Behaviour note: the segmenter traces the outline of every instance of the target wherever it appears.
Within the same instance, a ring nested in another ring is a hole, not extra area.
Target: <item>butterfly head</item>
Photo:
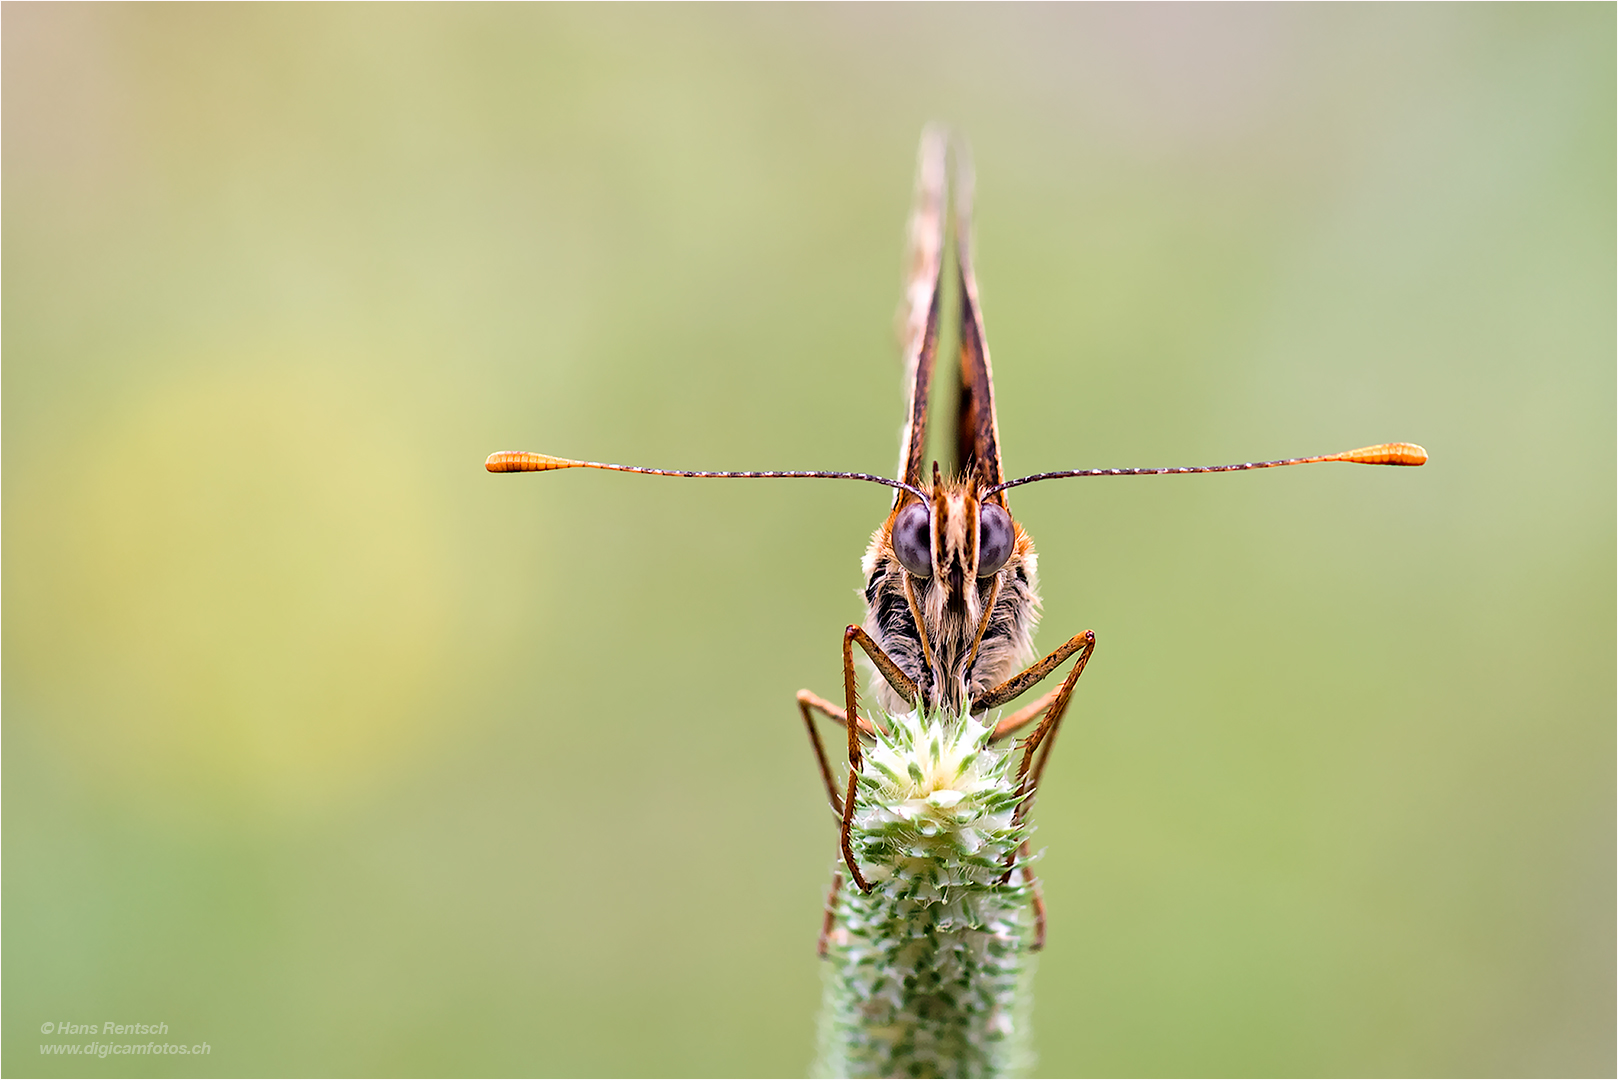
[[[932,483],[926,499],[905,499],[893,518],[890,535],[893,554],[916,583],[929,582],[928,592],[941,591],[945,603],[952,608],[964,607],[970,590],[975,592],[979,582],[987,582],[1003,568],[1014,552],[1020,532],[998,494],[983,498],[985,486],[974,474],[945,480],[935,462]]]

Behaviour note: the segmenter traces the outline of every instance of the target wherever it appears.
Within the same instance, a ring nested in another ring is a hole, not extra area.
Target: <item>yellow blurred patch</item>
[[[159,801],[194,800],[295,814],[319,808],[377,780],[421,744],[430,698],[444,676],[443,637],[454,589],[419,467],[398,424],[389,425],[364,390],[327,374],[268,367],[230,377],[202,376],[127,408],[103,431],[64,444],[48,466],[7,477],[7,677],[27,708],[7,720],[41,724],[45,736],[97,780],[131,786]]]

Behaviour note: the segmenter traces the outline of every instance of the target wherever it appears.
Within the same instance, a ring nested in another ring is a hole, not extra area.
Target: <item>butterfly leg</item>
[[[858,644],[893,688],[908,701],[915,702],[919,691],[917,686],[859,625],[848,625],[845,630],[842,653],[846,708],[844,713],[848,744],[849,769],[846,794],[843,800],[840,845],[852,881],[864,892],[869,893],[872,889],[861,873],[851,848],[851,834],[857,786],[862,762],[862,751],[858,736],[861,729],[870,725],[857,714],[857,682],[853,654],[853,645]]]
[[[807,729],[832,809],[841,818],[843,801],[836,788],[820,735],[813,722],[812,711],[818,712],[842,726],[847,727],[846,714],[844,710],[804,688],[798,692],[797,700],[803,720]],[[822,960],[826,957],[830,938],[835,924],[837,902],[843,882],[842,871],[835,871],[826,897],[823,921],[817,943],[817,954]],[[857,717],[857,723],[863,734],[875,734],[868,721]]]
[[[1035,924],[1033,941],[1029,950],[1035,952],[1043,949],[1046,939],[1046,907],[1039,881],[1026,864],[1031,857],[1030,841],[1025,840],[1021,846],[1019,853],[1025,865],[1020,869],[1025,881],[1031,888]]]
[[[1076,638],[1088,638],[1086,647],[1059,688],[1042,721],[1031,735],[1022,741],[1024,753],[1018,769],[1018,790],[1021,797],[1014,813],[1013,824],[1018,825],[1025,820],[1032,803],[1055,740],[1055,736],[1069,706],[1074,687],[1082,673],[1093,650],[1094,634],[1087,631]],[[1007,859],[1007,870],[1001,881],[1008,881],[1012,872],[1016,853]]]
[[[813,721],[810,709],[816,709],[846,727],[846,717],[840,709],[804,688],[798,692],[797,699],[801,715],[809,736],[811,747],[815,755],[832,810],[840,819],[842,815],[842,799],[838,793],[820,735]]]
[[[829,942],[835,922],[836,904],[843,881],[841,871],[834,871],[832,882],[827,895],[822,926],[817,943],[817,956],[823,959],[827,956]]]
[[[996,726],[990,740],[997,740],[1022,728],[1039,716],[1051,703],[1059,692],[1059,687],[1048,692],[1032,703],[1001,719]]]
[[[1074,687],[1084,670],[1093,649],[1094,637],[1091,633],[1089,643],[1058,690],[1042,722],[1025,741],[1025,755],[1019,767],[1019,782],[1026,782],[1029,793],[1037,791],[1060,725],[1069,706]],[[1026,799],[1017,809],[1018,821],[1026,817],[1029,803]],[[1030,776],[1030,763],[1036,750],[1040,753]]]
[[[970,709],[974,713],[998,706],[1015,698],[1043,679],[1070,656],[1082,649],[1083,653],[1078,666],[1082,669],[1094,647],[1095,636],[1093,631],[1087,630],[1076,635],[1050,654],[1023,671],[997,686],[984,691],[972,700]]]
[[[842,726],[846,726],[847,722],[844,710],[804,688],[797,693],[797,700],[801,715],[807,730],[832,809],[840,818],[842,813],[842,799],[838,793],[820,735],[813,722],[812,711],[818,712]],[[874,730],[865,718],[856,718],[862,734],[874,734]]]

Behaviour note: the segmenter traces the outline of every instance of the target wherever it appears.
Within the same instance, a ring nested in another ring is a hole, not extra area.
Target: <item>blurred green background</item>
[[[26,1074],[787,1074],[809,1065],[820,983],[813,945],[835,840],[791,695],[837,689],[840,629],[859,618],[859,558],[888,494],[855,484],[707,484],[589,473],[490,477],[481,461],[498,448],[684,468],[892,470],[900,408],[894,326],[915,146],[924,121],[951,121],[978,159],[977,255],[1008,469],[1219,463],[1413,439],[1434,455],[1421,471],[1331,467],[1239,476],[1055,482],[1017,492],[1012,505],[1043,551],[1046,650],[1085,626],[1100,636],[1037,811],[1052,935],[1038,970],[1034,1033],[1042,1074],[1612,1074],[1614,1070],[1615,20],[1614,7],[281,7],[9,5],[4,8],[4,1072]],[[159,1022],[207,1060],[42,1058],[43,1022]]]

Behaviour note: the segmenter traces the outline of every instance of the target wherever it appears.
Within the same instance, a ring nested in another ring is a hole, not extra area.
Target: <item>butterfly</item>
[[[992,373],[970,248],[973,177],[966,150],[939,127],[923,134],[910,224],[902,342],[905,406],[897,479],[864,473],[821,471],[750,472],[673,470],[583,461],[521,451],[496,452],[484,463],[489,472],[527,472],[582,468],[693,478],[858,480],[894,488],[892,506],[872,537],[863,560],[865,618],[842,632],[843,705],[802,689],[797,698],[830,804],[838,819],[842,865],[856,888],[871,891],[849,843],[862,757],[861,735],[873,736],[875,720],[860,714],[855,649],[874,665],[872,692],[885,711],[938,710],[982,716],[1023,696],[1071,658],[1073,664],[1059,686],[995,722],[995,741],[1039,722],[1020,744],[1018,820],[1028,813],[1076,684],[1095,649],[1096,634],[1085,629],[1036,661],[1033,639],[1041,611],[1033,540],[1012,514],[1006,492],[1030,483],[1060,478],[1231,472],[1328,461],[1411,466],[1426,462],[1426,450],[1408,442],[1383,444],[1332,455],[1203,467],[1058,470],[1005,479]],[[948,473],[926,460],[928,419],[942,336],[946,275],[953,275],[959,363],[946,365],[954,381],[954,462]],[[849,769],[840,791],[814,721],[817,713],[844,727]],[[1023,848],[1020,862],[1009,859],[1006,874],[1026,874],[1035,910],[1034,950],[1045,942],[1045,910]],[[833,879],[820,941],[823,956],[843,878],[840,870]]]

